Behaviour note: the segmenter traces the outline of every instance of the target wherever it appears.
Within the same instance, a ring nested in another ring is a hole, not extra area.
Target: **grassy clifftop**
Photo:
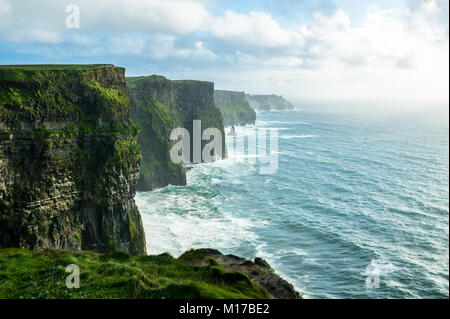
[[[282,110],[292,110],[296,108],[293,105],[281,96],[273,95],[275,94],[269,95],[250,95],[246,94],[246,98],[253,109],[261,111]]]
[[[65,122],[96,121],[129,120],[129,101],[125,86],[124,69],[109,65],[6,65],[0,67],[0,120],[9,126],[25,121],[39,125],[45,122]]]
[[[114,65],[108,64],[91,64],[87,65],[77,64],[61,64],[51,65],[48,64],[44,65],[0,65],[0,69],[5,69],[28,70],[83,70],[100,68],[105,67],[111,67]]]
[[[47,249],[41,252],[35,252],[24,249],[2,249],[0,253],[0,298],[47,298],[51,299],[68,298],[168,298],[180,299],[191,298],[268,298],[269,294],[240,272],[228,272],[212,258],[207,266],[190,266],[183,260],[186,256],[176,259],[167,254],[152,256],[144,256],[132,257],[122,252],[115,252],[105,255],[89,252],[66,252]],[[80,289],[68,289],[65,284],[67,275],[66,267],[71,264],[76,264],[80,269]]]

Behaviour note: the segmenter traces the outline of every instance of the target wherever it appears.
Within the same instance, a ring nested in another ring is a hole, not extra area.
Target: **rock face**
[[[275,94],[269,95],[248,95],[247,93],[246,98],[252,108],[259,111],[282,110],[292,110],[296,108],[281,96],[273,95]]]
[[[131,78],[127,79],[128,92],[131,102],[132,118],[142,129],[138,140],[143,154],[141,174],[137,187],[137,191],[148,191],[169,185],[186,185],[186,169],[180,164],[174,164],[170,159],[169,153],[173,143],[170,139],[170,134],[173,129],[178,127],[185,128],[189,131],[191,139],[191,162],[193,158],[193,120],[201,120],[202,132],[208,128],[218,128],[222,134],[222,149],[225,150],[225,136],[222,116],[219,109],[214,105],[214,84],[210,82],[192,81],[172,81],[160,76],[154,76]],[[207,142],[202,141],[202,147]]]
[[[89,66],[0,66],[0,247],[23,247],[32,249],[51,248],[74,250],[92,250],[102,252],[119,249],[134,255],[145,253],[145,241],[142,221],[134,200],[136,184],[138,179],[141,154],[137,141],[139,129],[130,119],[129,106],[123,69],[108,65]]]
[[[222,114],[224,121],[224,126],[255,124],[256,118],[256,113],[250,106],[248,102],[245,97],[245,93],[243,92],[216,90],[214,94],[215,105],[219,108]]]
[[[225,255],[214,249],[189,250],[179,257],[179,260],[191,266],[203,267],[216,263],[222,267],[227,271],[233,271],[242,273],[258,285],[266,290],[269,295],[269,297],[279,299],[299,299],[300,295],[295,290],[293,286],[285,280],[276,275],[271,267],[267,262],[260,258],[255,258],[254,262],[232,255]]]

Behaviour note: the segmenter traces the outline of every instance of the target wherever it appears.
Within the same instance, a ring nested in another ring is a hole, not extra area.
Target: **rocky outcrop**
[[[259,286],[266,290],[269,295],[269,297],[279,299],[299,299],[300,297],[299,293],[295,291],[294,287],[285,280],[278,276],[267,262],[260,258],[255,258],[254,262],[232,255],[224,255],[216,249],[198,249],[198,250],[189,250],[179,257],[179,260],[190,266],[204,267],[207,266],[218,266],[229,272],[236,272],[244,275]]]
[[[224,126],[240,125],[255,124],[256,118],[256,113],[250,106],[248,102],[245,97],[245,93],[232,91],[216,90],[214,94],[215,105],[219,108],[222,114],[224,121]]]
[[[275,94],[269,95],[248,95],[247,93],[246,98],[252,108],[259,111],[283,110],[292,110],[296,108],[281,96],[273,95]]]
[[[193,120],[201,120],[201,132],[208,128],[218,128],[222,133],[222,149],[225,150],[225,139],[222,115],[214,103],[214,84],[210,82],[192,81],[172,81],[160,76],[155,76],[128,78],[127,83],[131,103],[132,117],[142,130],[138,140],[143,156],[141,173],[137,190],[142,191],[148,191],[169,185],[186,185],[186,169],[180,164],[174,164],[170,159],[169,153],[172,146],[170,139],[170,132],[177,127],[185,128],[189,131],[191,139],[191,162],[193,158]],[[203,140],[202,145],[206,144]]]
[[[137,141],[139,129],[130,119],[129,100],[126,90],[124,69],[108,65],[89,66],[10,66],[0,67],[0,247],[22,247],[37,249],[52,247],[57,249],[107,251],[119,249],[134,255],[145,253],[145,241],[142,221],[134,200],[136,184],[138,179],[141,154]]]

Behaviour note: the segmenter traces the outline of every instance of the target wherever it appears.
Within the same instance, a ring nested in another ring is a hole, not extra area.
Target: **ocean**
[[[291,282],[304,298],[449,298],[449,129],[447,117],[401,113],[387,116],[378,116],[311,110],[258,113],[256,125],[235,128],[239,137],[226,136],[229,153],[228,159],[209,164],[196,165],[188,172],[188,185],[184,187],[169,186],[152,192],[137,193],[136,201],[141,212],[146,233],[148,254],[156,254],[167,252],[176,257],[190,248],[215,248],[226,254],[234,254],[249,259],[260,257],[266,259],[281,276]],[[265,164],[255,160],[243,150],[233,150],[234,140],[254,135],[263,128],[277,128],[278,134],[278,168],[275,173],[267,175],[261,174],[260,166]]]

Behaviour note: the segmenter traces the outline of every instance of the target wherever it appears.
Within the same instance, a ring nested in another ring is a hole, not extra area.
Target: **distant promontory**
[[[254,110],[260,111],[283,110],[292,110],[296,108],[284,98],[282,96],[278,96],[274,94],[270,95],[252,95],[246,94],[246,98],[250,105]]]

